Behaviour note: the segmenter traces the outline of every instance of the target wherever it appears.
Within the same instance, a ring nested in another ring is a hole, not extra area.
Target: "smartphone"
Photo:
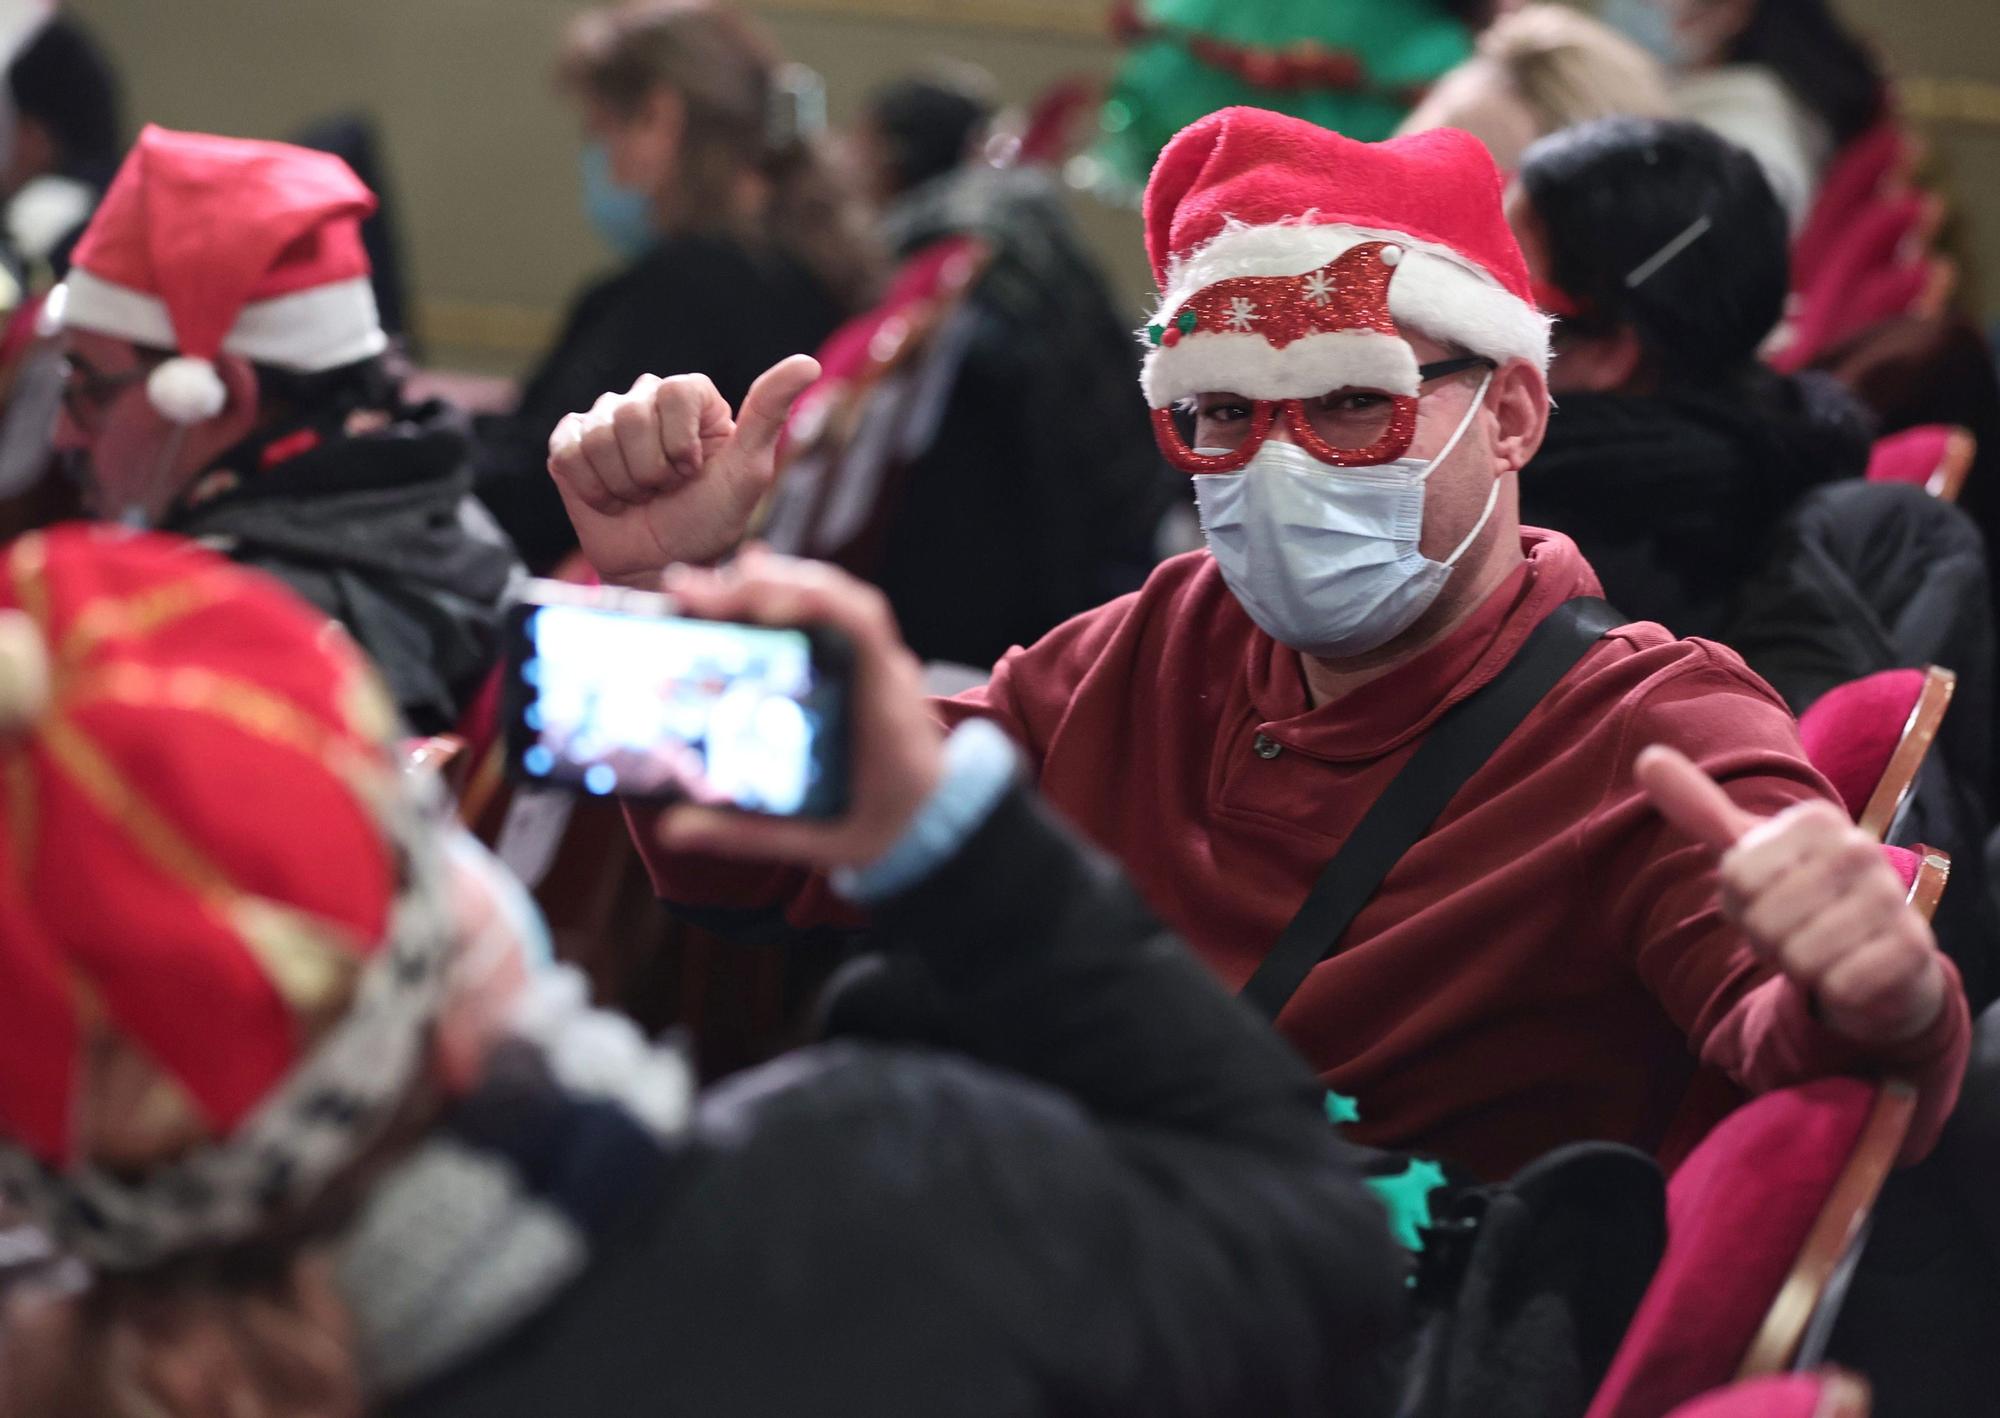
[[[848,808],[853,649],[843,635],[824,628],[785,628],[680,617],[668,597],[653,593],[536,580],[507,614],[504,711],[508,770],[516,782],[655,801],[693,801],[773,816],[837,818]]]

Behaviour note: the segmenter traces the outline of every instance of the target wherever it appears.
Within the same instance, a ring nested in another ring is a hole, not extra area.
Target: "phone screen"
[[[828,662],[825,639],[808,631],[625,612],[583,605],[535,604],[521,607],[511,670],[517,709],[511,726],[510,755],[518,778],[575,787],[592,794],[695,801],[776,815],[832,816],[845,807],[844,665]]]

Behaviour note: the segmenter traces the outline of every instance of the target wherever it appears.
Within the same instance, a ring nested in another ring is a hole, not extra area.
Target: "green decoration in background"
[[[1432,0],[1125,0],[1113,22],[1133,37],[1100,114],[1100,138],[1094,153],[1105,169],[1100,186],[1107,194],[1132,198],[1143,185],[1160,148],[1181,128],[1222,107],[1242,104],[1282,111],[1365,141],[1390,137],[1416,94],[1472,53],[1471,32]],[[1338,85],[1284,77],[1288,65],[1302,62],[1320,69],[1333,62],[1351,67],[1356,77]]]
[[[1336,1125],[1360,1123],[1361,1116],[1357,1100],[1329,1089],[1325,1096],[1325,1111],[1329,1122]]]
[[[1429,1201],[1431,1194],[1446,1184],[1445,1174],[1435,1162],[1412,1158],[1402,1173],[1390,1176],[1368,1177],[1367,1184],[1376,1192],[1388,1211],[1392,1230],[1399,1241],[1412,1253],[1420,1253],[1424,1247],[1420,1230],[1434,1223]]]

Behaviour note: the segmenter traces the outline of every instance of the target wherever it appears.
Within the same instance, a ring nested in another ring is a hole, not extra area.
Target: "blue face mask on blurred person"
[[[636,258],[651,246],[655,239],[651,200],[645,192],[619,185],[612,175],[608,151],[601,142],[588,142],[581,151],[584,210],[594,229],[611,248],[625,258]]]
[[[1668,8],[1661,0],[1600,0],[1598,19],[1647,51],[1671,72],[1687,68],[1690,59],[1686,47],[1675,30]]]

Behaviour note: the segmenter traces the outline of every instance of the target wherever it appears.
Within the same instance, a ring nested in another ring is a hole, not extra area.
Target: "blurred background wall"
[[[69,8],[93,27],[124,69],[132,118],[239,135],[285,137],[335,112],[363,110],[380,123],[416,304],[418,327],[431,359],[512,374],[544,343],[575,285],[609,261],[579,211],[575,117],[551,92],[548,75],[555,43],[579,0],[67,0]],[[842,121],[872,85],[940,55],[966,58],[993,72],[1007,98],[1023,101],[1066,74],[1108,71],[1115,53],[1104,33],[1105,0],[752,0],[786,49],[827,77],[834,121]],[[1973,295],[1989,318],[2000,316],[2000,4],[1993,0],[1847,0],[1847,13],[1878,39],[1956,199]],[[1147,283],[1135,215],[1079,198],[1077,212],[1138,317]]]

